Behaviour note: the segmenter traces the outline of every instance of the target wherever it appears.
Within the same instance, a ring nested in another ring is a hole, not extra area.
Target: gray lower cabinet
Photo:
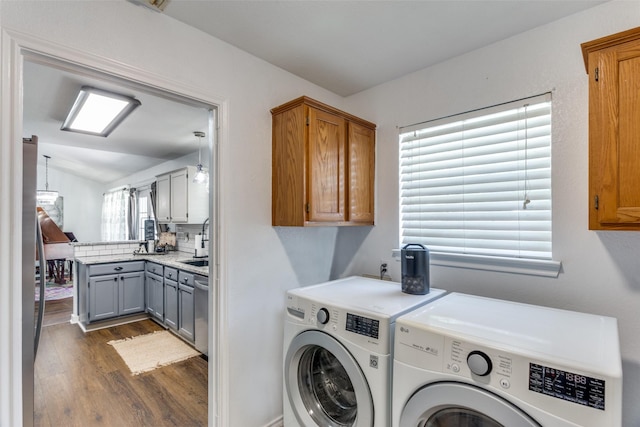
[[[143,312],[145,311],[144,275],[144,271],[141,271],[133,273],[127,273],[119,275],[119,287],[118,291],[119,305],[118,315],[125,315]]]
[[[145,278],[146,296],[146,309],[149,314],[160,321],[164,321],[164,286],[163,281],[164,267],[159,264],[148,262],[147,261]]]
[[[144,262],[123,262],[121,263],[113,263],[90,265],[88,269],[87,281],[88,289],[88,321],[90,322],[142,312],[145,310]]]
[[[178,323],[178,333],[186,339],[192,342],[196,339],[194,334],[195,326],[194,297],[194,275],[190,273],[179,271],[178,303],[179,307],[178,314],[179,318]]]
[[[178,276],[178,272],[176,269],[165,267],[164,282],[164,293],[165,313],[164,324],[168,327],[178,332],[178,281],[177,283]]]

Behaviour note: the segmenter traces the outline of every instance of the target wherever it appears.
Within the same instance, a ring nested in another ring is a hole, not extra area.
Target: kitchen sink
[[[190,265],[199,267],[208,266],[208,260],[202,259],[198,260],[191,260],[179,261],[182,263]]]

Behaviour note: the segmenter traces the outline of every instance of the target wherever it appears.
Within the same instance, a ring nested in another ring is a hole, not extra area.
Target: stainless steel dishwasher
[[[209,299],[208,294],[209,290],[208,283],[208,277],[204,276],[194,275],[194,309],[195,323],[194,327],[195,343],[195,348],[208,357],[208,301]]]

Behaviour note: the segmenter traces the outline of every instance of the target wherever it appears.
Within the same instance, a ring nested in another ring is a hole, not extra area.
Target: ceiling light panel
[[[141,104],[139,100],[126,96],[85,86],[81,88],[77,98],[62,126],[61,130],[76,132],[106,137],[136,108]]]

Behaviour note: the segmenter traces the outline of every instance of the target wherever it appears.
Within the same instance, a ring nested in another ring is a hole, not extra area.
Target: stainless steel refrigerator
[[[46,263],[42,236],[36,213],[38,140],[36,135],[31,137],[23,139],[23,208],[22,217],[23,221],[22,234],[22,330],[22,351],[23,418],[24,426],[32,426],[34,409],[34,362],[37,353],[45,303]],[[37,314],[35,310],[35,289],[36,283],[39,287],[39,301]],[[36,275],[36,253],[38,253],[38,271],[39,280]]]

